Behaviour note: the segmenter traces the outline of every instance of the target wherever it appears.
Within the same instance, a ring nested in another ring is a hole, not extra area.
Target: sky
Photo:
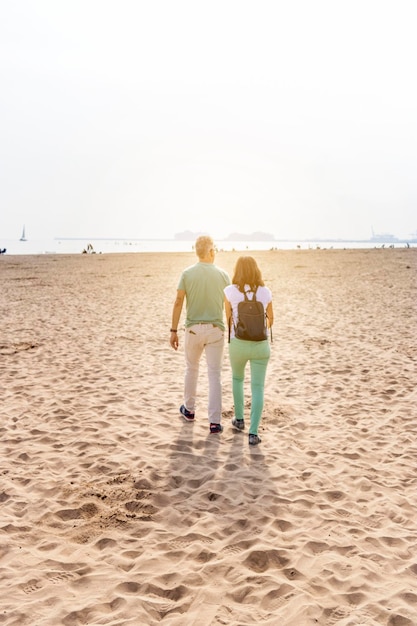
[[[415,0],[94,0],[0,0],[0,238],[18,238],[25,223],[27,238],[65,237],[170,238],[183,231],[204,232],[221,239],[232,233],[266,232],[278,239],[339,238],[368,239],[373,231],[408,238],[417,232],[417,105]]]

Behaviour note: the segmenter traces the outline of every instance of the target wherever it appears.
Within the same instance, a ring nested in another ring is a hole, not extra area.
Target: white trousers
[[[194,412],[196,405],[196,395],[200,360],[203,353],[205,353],[208,372],[209,393],[208,406],[208,418],[210,423],[221,423],[222,397],[221,374],[224,344],[224,331],[212,324],[197,324],[185,329],[185,337],[184,346],[186,365],[184,392],[184,404],[187,410]]]

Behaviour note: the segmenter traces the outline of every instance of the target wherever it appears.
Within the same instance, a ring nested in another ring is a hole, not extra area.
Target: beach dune
[[[195,424],[180,420],[184,370],[183,331],[177,353],[168,346],[171,311],[181,270],[196,261],[193,253],[7,256],[0,258],[1,306],[0,365],[1,414],[0,557],[1,602],[0,623],[4,626],[135,626],[161,624],[172,626],[264,625],[269,626],[417,626],[417,248],[403,249],[266,251],[253,253],[274,296],[274,339],[266,383],[261,446],[249,448],[246,435],[232,430],[233,403],[226,343],[223,372],[223,434],[209,435],[207,416],[207,376],[202,362]],[[219,252],[215,262],[231,274],[239,252]]]

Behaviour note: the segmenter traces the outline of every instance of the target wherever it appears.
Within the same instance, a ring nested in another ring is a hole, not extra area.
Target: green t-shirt
[[[205,322],[214,324],[225,331],[225,325],[223,320],[224,288],[230,284],[230,279],[227,273],[223,270],[211,263],[197,262],[196,264],[185,269],[182,274],[177,289],[185,291],[186,297],[186,317],[185,326],[188,327],[194,324]]]

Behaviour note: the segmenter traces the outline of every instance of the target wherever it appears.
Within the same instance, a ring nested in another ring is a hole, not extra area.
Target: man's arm
[[[178,334],[178,325],[179,323],[186,291],[182,290],[178,290],[176,298],[173,306],[172,313],[172,317],[170,337],[170,344],[173,349],[177,350],[179,345]]]

